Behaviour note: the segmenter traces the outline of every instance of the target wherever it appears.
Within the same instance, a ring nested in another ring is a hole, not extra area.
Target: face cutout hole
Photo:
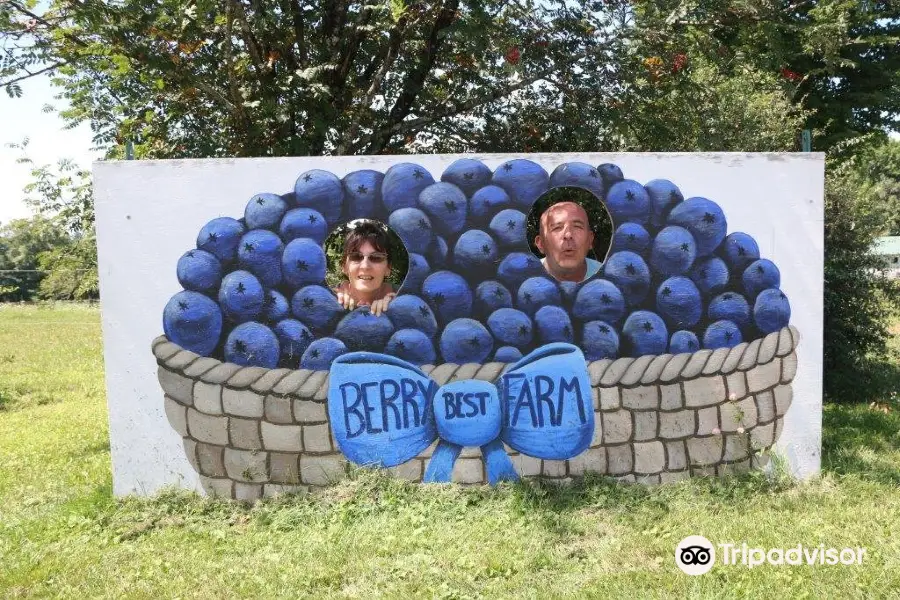
[[[347,285],[363,294],[379,289],[387,282],[395,293],[400,288],[408,269],[408,253],[399,236],[389,227],[380,221],[369,219],[358,219],[336,227],[325,240],[324,247],[328,264],[326,282],[329,288],[336,289],[343,285]]]
[[[541,233],[541,216],[552,206],[566,202],[574,203],[584,209],[588,222],[587,226],[593,234],[593,243],[587,248],[586,257],[596,260],[601,263],[605,261],[611,247],[614,229],[612,218],[602,201],[589,190],[576,187],[559,187],[548,191],[537,199],[527,217],[527,236],[532,253],[539,258],[544,258],[545,253],[540,250],[535,240]],[[557,211],[551,211],[550,215],[555,215]],[[550,250],[545,242],[545,250]]]

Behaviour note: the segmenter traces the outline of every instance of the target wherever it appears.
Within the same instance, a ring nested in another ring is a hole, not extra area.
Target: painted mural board
[[[341,476],[346,461],[389,467],[396,475],[419,481],[494,482],[528,475],[562,479],[593,471],[630,481],[665,482],[689,476],[720,474],[757,465],[772,444],[800,478],[818,472],[821,440],[823,189],[824,166],[822,154],[563,154],[241,159],[99,163],[95,165],[101,293],[115,494],[150,493],[171,484],[242,499],[324,485]],[[360,308],[324,319],[311,311],[322,276],[319,239],[284,233],[285,213],[298,208],[320,215],[329,229],[350,218],[369,217],[391,224],[411,253],[429,263],[421,281],[403,283],[394,313],[376,318]],[[509,211],[525,215],[534,199],[555,185],[590,189],[607,207],[615,223],[649,232],[646,247],[613,249],[601,272],[579,286],[550,285],[537,257],[504,229]],[[291,312],[309,332],[302,358],[290,363],[277,356],[247,361],[246,322],[266,320],[228,305],[225,279],[247,270],[263,289],[281,289]],[[195,353],[162,336],[164,310],[185,312],[197,306],[181,297],[186,251],[214,252],[218,238],[210,223],[242,220],[234,258],[217,260],[218,272],[204,292],[222,322],[187,338],[171,324],[185,315],[167,316],[166,330]],[[664,291],[694,295],[691,269],[714,258],[731,270],[720,289],[703,290],[700,299],[667,309]],[[512,304],[493,319],[477,302],[478,284],[490,281],[509,290]],[[430,312],[437,329],[399,339],[404,306]],[[509,346],[504,326],[513,311],[535,331],[530,342]],[[412,407],[415,394],[401,386],[418,380],[420,415],[409,420],[395,406]],[[321,364],[305,353],[314,343],[323,349],[345,346]],[[679,198],[654,195],[654,179],[674,182]],[[411,353],[400,341],[429,337],[426,355]],[[606,292],[623,297],[620,311],[597,305]],[[471,208],[490,191],[501,199],[485,209]],[[483,261],[465,245],[471,237],[489,258]],[[522,303],[533,291],[542,301],[533,311]],[[675,330],[683,334],[698,347],[676,345]],[[741,277],[751,264],[760,269],[758,279]],[[435,248],[438,236],[449,248],[449,258]],[[269,242],[278,259],[261,260]],[[603,170],[620,167],[626,182]],[[777,264],[777,282],[763,273]],[[603,335],[621,339],[610,347]]]

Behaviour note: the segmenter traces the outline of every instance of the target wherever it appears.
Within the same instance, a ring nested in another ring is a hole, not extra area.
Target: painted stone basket
[[[589,449],[572,459],[559,461],[536,459],[506,448],[520,476],[564,480],[592,472],[631,482],[666,483],[694,476],[722,475],[766,464],[768,450],[778,438],[792,400],[792,384],[797,368],[798,331],[791,325],[748,343],[712,350],[588,362],[596,425]],[[331,432],[326,404],[329,372],[240,366],[190,352],[160,336],[152,342],[168,421],[183,439],[186,454],[208,494],[250,502],[277,493],[302,491],[334,482],[346,473],[346,461]],[[468,379],[495,380],[510,364],[509,363],[423,365],[422,370],[438,383]],[[453,468],[452,481],[464,484],[483,484],[488,480],[479,448],[464,448]],[[390,470],[394,476],[420,482],[436,443],[412,460]]]

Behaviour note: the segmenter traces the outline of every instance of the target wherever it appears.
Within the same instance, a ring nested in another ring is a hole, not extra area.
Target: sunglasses
[[[386,261],[388,258],[387,254],[379,252],[375,252],[368,254],[364,254],[360,252],[350,252],[348,256],[349,261],[353,263],[361,263],[366,258],[368,258],[369,262],[375,264],[380,264]]]

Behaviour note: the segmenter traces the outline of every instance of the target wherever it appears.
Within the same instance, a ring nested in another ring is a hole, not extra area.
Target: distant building
[[[883,268],[889,278],[900,278],[900,236],[887,236],[885,237],[877,238],[873,247],[873,253],[881,257],[883,264]]]

